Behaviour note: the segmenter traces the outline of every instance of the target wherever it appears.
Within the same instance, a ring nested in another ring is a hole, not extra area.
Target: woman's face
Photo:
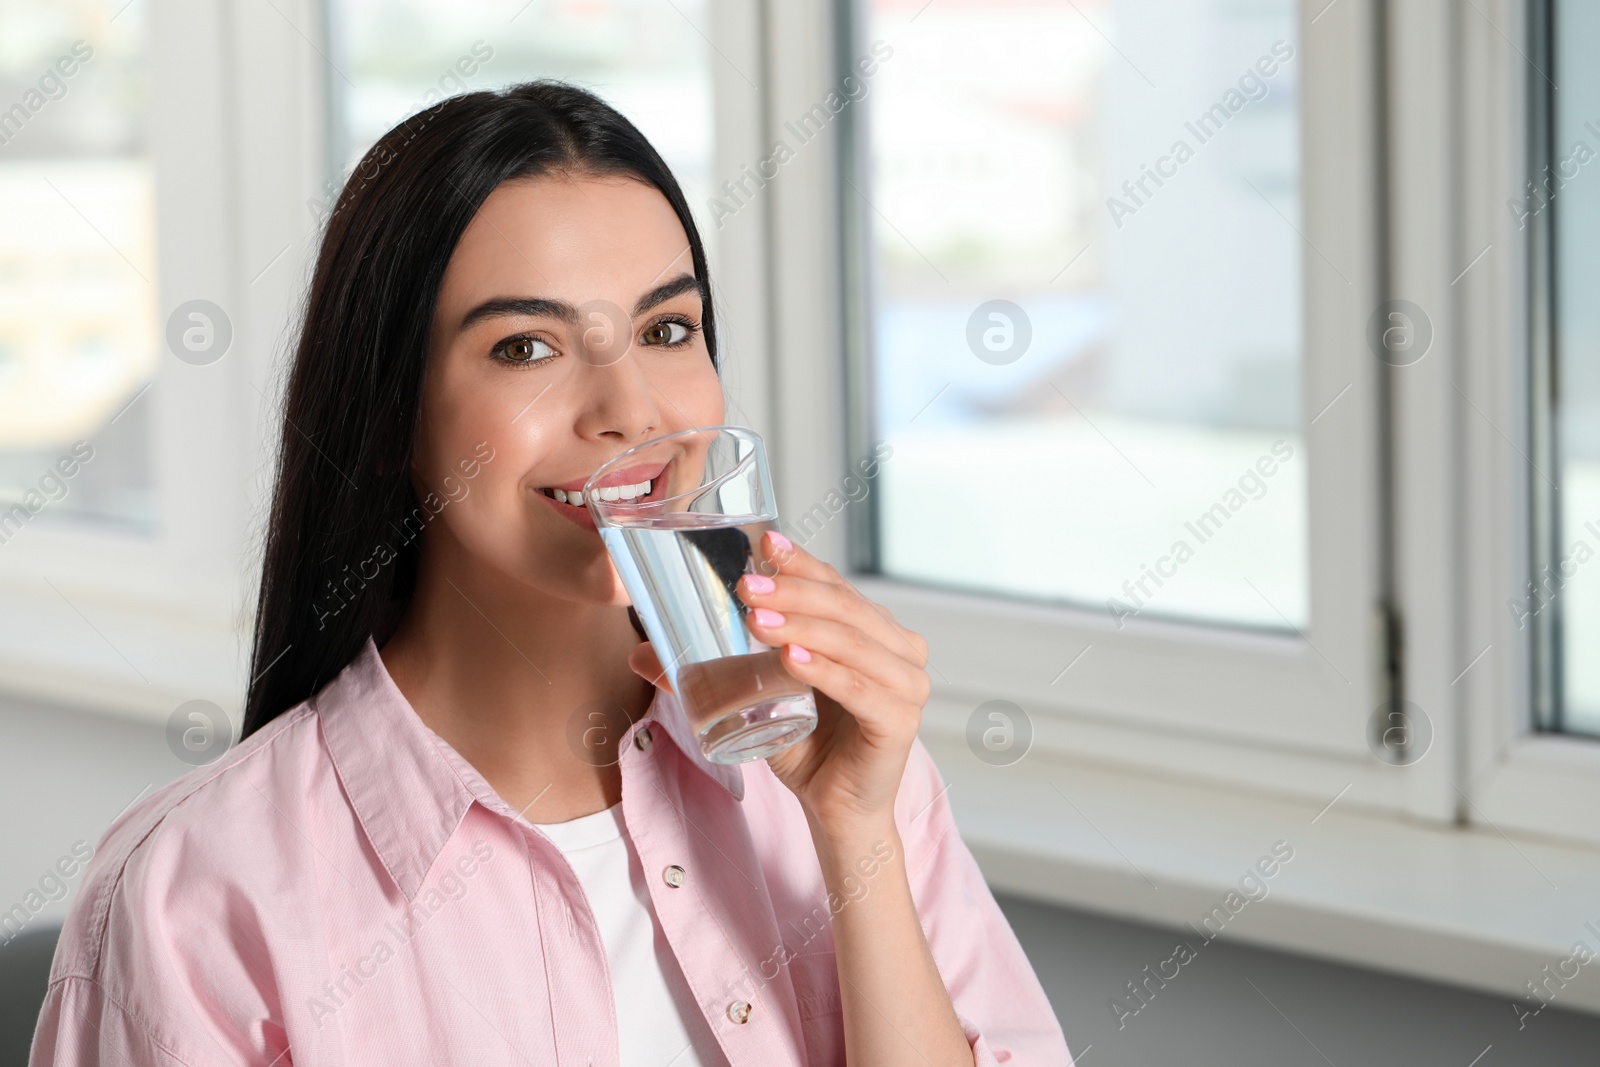
[[[565,599],[622,605],[628,600],[585,507],[556,499],[555,490],[576,492],[601,463],[642,442],[674,431],[722,422],[724,397],[700,329],[702,300],[685,231],[664,195],[648,184],[621,177],[559,176],[503,183],[486,199],[451,255],[436,307],[411,470],[420,500],[432,492],[438,513],[428,524],[428,564],[487,569],[494,578],[518,581]]]

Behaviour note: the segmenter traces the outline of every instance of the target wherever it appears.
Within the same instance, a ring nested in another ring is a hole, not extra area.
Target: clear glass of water
[[[634,447],[601,466],[584,485],[583,497],[705,756],[716,763],[738,763],[770,756],[805,738],[815,727],[817,713],[813,689],[786,673],[778,652],[754,639],[744,621],[749,610],[736,594],[736,584],[744,573],[772,573],[754,547],[764,532],[776,529],[777,513],[763,441],[754,431],[733,425],[684,430]]]

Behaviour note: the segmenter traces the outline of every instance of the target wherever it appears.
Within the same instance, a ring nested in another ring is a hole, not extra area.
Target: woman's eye
[[[508,362],[519,363],[534,363],[553,356],[554,352],[548,344],[536,338],[523,336],[509,339],[500,343],[493,353]]]
[[[689,330],[684,324],[674,321],[662,321],[647,328],[642,335],[642,342],[647,345],[669,345],[681,344],[689,338]]]

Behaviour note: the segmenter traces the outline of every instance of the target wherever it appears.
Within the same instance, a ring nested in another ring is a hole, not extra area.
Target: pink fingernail
[[[751,592],[757,594],[767,594],[773,592],[776,587],[772,578],[759,574],[747,574],[745,578],[746,587]]]
[[[765,628],[774,628],[782,626],[787,621],[781,613],[764,608],[758,608],[753,613],[754,621],[759,625]]]
[[[795,644],[786,645],[790,658],[797,663],[809,663],[812,658],[811,654],[803,647]]]
[[[767,535],[773,547],[783,552],[790,552],[795,548],[791,542],[786,536],[775,530],[767,531]]]

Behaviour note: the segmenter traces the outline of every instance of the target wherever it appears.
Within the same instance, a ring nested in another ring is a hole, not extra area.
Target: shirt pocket
[[[845,1047],[842,1026],[842,1008],[835,952],[830,951],[796,956],[788,963],[797,999],[809,1067],[845,1067]]]

